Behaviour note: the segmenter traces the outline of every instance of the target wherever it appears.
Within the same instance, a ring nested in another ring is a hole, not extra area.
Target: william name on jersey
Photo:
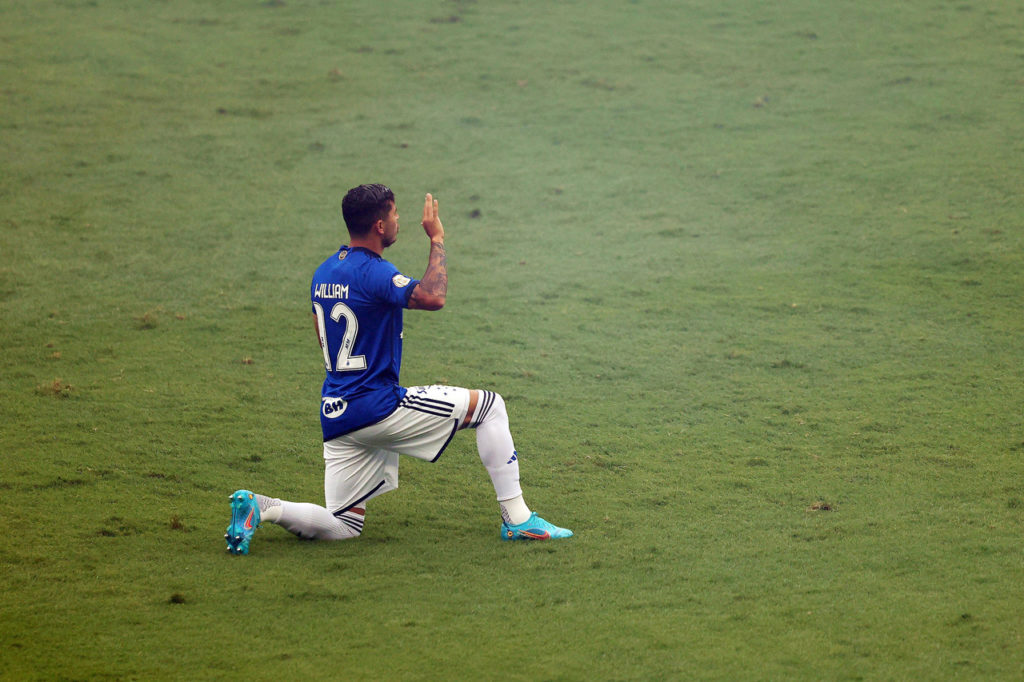
[[[321,283],[316,285],[313,295],[316,298],[331,299],[347,299],[349,296],[349,285],[336,283]]]

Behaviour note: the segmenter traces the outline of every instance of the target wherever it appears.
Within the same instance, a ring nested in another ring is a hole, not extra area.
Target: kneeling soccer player
[[[398,384],[402,349],[403,309],[438,310],[444,306],[447,292],[447,258],[437,200],[427,193],[421,223],[430,241],[429,265],[420,281],[403,276],[381,253],[398,239],[399,223],[392,191],[382,184],[356,186],[345,195],[341,210],[351,239],[316,270],[311,287],[313,315],[326,369],[320,414],[324,440],[326,506],[286,501],[241,489],[231,495],[232,517],[225,536],[230,553],[247,555],[252,534],[262,521],[275,523],[303,538],[330,540],[352,539],[362,533],[366,501],[398,487],[399,454],[435,462],[459,429],[475,428],[479,454],[495,488],[502,516],[500,537],[504,540],[542,540],[572,537],[572,531],[549,524],[526,506],[519,483],[519,465],[503,397],[491,391],[444,386],[403,387]]]

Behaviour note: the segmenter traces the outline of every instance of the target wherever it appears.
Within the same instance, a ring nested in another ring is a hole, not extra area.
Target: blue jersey
[[[326,375],[323,385],[320,418],[325,441],[380,421],[393,412],[406,393],[399,383],[402,349],[403,311],[418,280],[405,277],[392,264],[368,249],[343,246],[316,270],[311,284],[311,299],[324,356]]]

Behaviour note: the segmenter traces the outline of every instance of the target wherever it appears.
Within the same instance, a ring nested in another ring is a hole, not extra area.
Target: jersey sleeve
[[[419,281],[405,276],[392,264],[386,261],[381,261],[375,269],[373,278],[374,282],[374,293],[378,300],[395,307],[406,307],[413,290]]]

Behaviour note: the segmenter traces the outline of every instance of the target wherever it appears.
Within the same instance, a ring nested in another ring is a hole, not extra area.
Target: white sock
[[[275,519],[268,516],[262,518],[279,525],[301,538],[324,540],[341,540],[358,537],[362,532],[364,514],[350,510],[336,516],[323,507],[314,504],[280,501]],[[274,510],[271,506],[267,511]]]
[[[506,521],[516,524],[521,523],[529,517],[530,512],[523,501],[521,488],[519,482],[519,468],[518,455],[510,432],[508,415],[503,397],[496,393],[480,390],[480,397],[473,419],[473,425],[476,429],[477,446],[480,457],[489,474],[504,515],[507,505],[511,515]]]
[[[527,506],[521,495],[517,497],[509,500],[499,501],[501,508],[503,520],[510,525],[518,525],[525,522],[531,517],[532,512]]]
[[[265,521],[273,523],[277,523],[280,517],[281,511],[281,500],[276,498],[271,498],[257,493],[255,495],[260,511],[261,522]]]

